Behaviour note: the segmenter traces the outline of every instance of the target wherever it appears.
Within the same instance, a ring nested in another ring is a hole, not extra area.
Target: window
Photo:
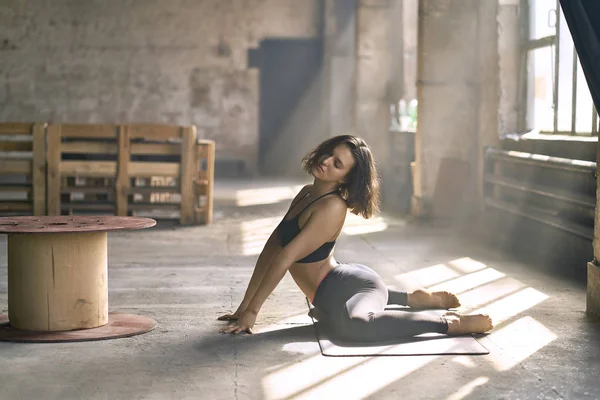
[[[596,135],[598,127],[598,114],[595,109],[587,83],[577,56],[569,29],[560,9],[559,0],[521,0],[521,9],[525,11],[522,16],[522,21],[524,41],[522,62],[521,87],[522,104],[526,105],[520,119],[524,130],[536,130],[542,133],[572,135]]]

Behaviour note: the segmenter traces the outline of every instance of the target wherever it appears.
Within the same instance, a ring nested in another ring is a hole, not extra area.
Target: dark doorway
[[[264,155],[269,151],[271,142],[279,136],[286,123],[293,113],[304,93],[318,73],[322,63],[322,41],[318,39],[267,39],[262,41],[259,49],[250,53],[250,65],[260,69],[259,153],[260,160],[264,159]],[[263,166],[259,160],[261,171]]]

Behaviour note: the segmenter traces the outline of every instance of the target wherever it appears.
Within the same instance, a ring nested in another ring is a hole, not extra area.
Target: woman
[[[378,211],[379,184],[374,161],[370,148],[362,139],[348,135],[331,138],[323,142],[303,159],[303,168],[314,177],[314,183],[301,189],[281,222],[269,238],[258,260],[244,297],[238,309],[232,314],[223,315],[218,319],[232,321],[220,332],[237,334],[241,332],[251,333],[258,313],[264,302],[289,270],[296,283],[339,338],[356,341],[382,341],[431,332],[453,335],[486,332],[492,328],[491,319],[486,315],[465,315],[449,312],[439,317],[397,310],[384,311],[387,304],[403,305],[418,309],[433,308],[446,309],[460,306],[458,298],[451,293],[420,290],[408,293],[388,289],[379,275],[369,268],[358,264],[340,264],[334,259],[333,248],[343,226],[348,208],[355,214],[368,218]]]

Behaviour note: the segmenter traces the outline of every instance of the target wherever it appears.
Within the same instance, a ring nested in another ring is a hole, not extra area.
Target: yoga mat
[[[311,312],[310,315],[322,355],[332,357],[383,356],[408,356],[441,355],[484,355],[490,353],[473,335],[457,336],[450,336],[434,333],[421,335],[400,340],[368,344],[362,343],[347,342],[332,338],[327,329],[326,324],[316,321]],[[313,309],[307,299],[309,311]],[[440,315],[444,311],[440,313],[433,311],[433,315]]]

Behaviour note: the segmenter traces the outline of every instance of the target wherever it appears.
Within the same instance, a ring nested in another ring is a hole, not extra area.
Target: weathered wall
[[[193,1],[185,0],[159,1],[113,0],[76,2],[68,0],[40,1],[2,0],[0,7],[0,121],[63,121],[87,123],[110,122],[140,122],[186,124],[195,123],[200,137],[215,139],[217,143],[217,159],[243,159],[250,170],[255,170],[258,138],[258,73],[247,68],[247,51],[266,37],[316,37],[319,31],[319,0],[215,0]]]
[[[323,0],[324,9],[323,28],[323,59],[321,69],[306,91],[278,137],[271,143],[271,151],[261,162],[266,173],[282,176],[305,177],[306,173],[300,167],[301,158],[322,141],[330,137],[342,134],[355,133],[356,61],[356,14],[357,0]]]

